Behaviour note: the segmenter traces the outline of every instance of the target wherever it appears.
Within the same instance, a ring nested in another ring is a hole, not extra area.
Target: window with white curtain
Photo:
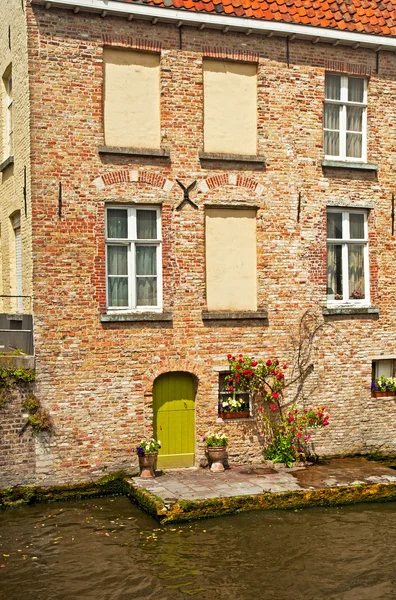
[[[162,305],[161,217],[159,208],[144,206],[107,206],[106,211],[106,256],[107,278],[107,306],[110,311],[133,310],[160,310]]]
[[[366,115],[367,97],[367,80],[363,78],[343,76],[328,73],[325,77],[324,127],[324,150],[326,158],[347,161],[366,161],[367,131]]]
[[[350,303],[367,305],[369,301],[369,276],[367,212],[362,210],[351,210],[329,209],[327,216],[327,298],[328,304]]]
[[[381,359],[372,361],[372,380],[378,379],[382,377],[388,378],[395,377],[396,373],[396,361],[393,357],[392,359]]]

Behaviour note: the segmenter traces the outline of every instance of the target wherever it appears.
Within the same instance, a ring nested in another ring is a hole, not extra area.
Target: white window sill
[[[348,160],[326,158],[322,162],[322,167],[327,168],[357,169],[358,170],[372,171],[374,172],[378,171],[378,165],[372,163],[368,163],[363,161],[346,161]]]
[[[104,314],[100,316],[100,320],[102,323],[111,322],[139,322],[168,321],[172,321],[172,312],[138,312],[130,313],[124,312],[126,313],[110,313]]]
[[[323,308],[322,312],[324,316],[329,315],[342,315],[365,314],[379,314],[379,308],[377,307],[358,304],[345,304],[341,305],[329,305]]]
[[[12,156],[8,156],[5,160],[0,163],[0,173],[4,171],[9,165],[14,164],[14,156],[10,155]]]

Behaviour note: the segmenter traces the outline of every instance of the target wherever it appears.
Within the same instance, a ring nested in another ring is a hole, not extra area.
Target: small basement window
[[[391,377],[395,377],[396,371],[395,372],[396,363],[396,359],[383,359],[379,360],[372,361],[372,377],[373,381],[382,377],[388,378]]]
[[[371,391],[373,397],[390,396],[396,396],[396,359],[391,358],[389,359],[381,359],[372,361],[372,378]]]
[[[219,385],[218,408],[219,416],[224,419],[249,418],[250,414],[250,394],[247,392],[241,392],[239,393],[229,389],[228,379],[229,373],[219,373]]]

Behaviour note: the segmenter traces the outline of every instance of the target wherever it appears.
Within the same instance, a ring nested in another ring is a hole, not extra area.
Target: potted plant
[[[161,442],[152,438],[149,440],[142,440],[136,449],[139,461],[140,473],[140,477],[145,478],[155,478],[155,467],[158,455],[158,452],[161,447]]]
[[[372,382],[371,387],[371,395],[376,398],[383,397],[391,397],[395,396],[396,388],[396,378],[389,377],[389,379],[383,376],[376,379]]]
[[[224,461],[226,457],[226,453],[228,444],[228,437],[223,433],[215,433],[209,434],[206,440],[207,453],[208,459],[211,465],[211,471],[218,472],[224,471]]]
[[[247,418],[250,416],[249,405],[247,401],[242,398],[238,398],[235,394],[224,399],[220,399],[218,406],[219,416],[224,419]]]

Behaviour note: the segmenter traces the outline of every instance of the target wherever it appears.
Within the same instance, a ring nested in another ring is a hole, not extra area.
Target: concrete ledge
[[[268,320],[268,311],[231,311],[227,312],[207,311],[202,311],[202,320],[252,320],[250,319],[258,320]]]
[[[329,307],[323,308],[322,313],[324,316],[335,315],[343,315],[366,314],[379,314],[379,307],[352,307],[343,306],[345,307]]]
[[[129,488],[126,482],[127,475],[124,473],[113,473],[102,478],[96,481],[91,480],[84,482],[67,485],[55,485],[50,487],[28,486],[17,486],[0,491],[0,509],[10,508],[26,504],[61,501],[88,498],[122,494],[128,496]],[[135,469],[133,474],[136,475],[139,470]]]
[[[5,354],[0,356],[0,366],[7,368],[21,368],[35,370],[35,357],[30,355],[14,355],[10,354],[10,355]]]
[[[182,522],[212,517],[221,516],[256,510],[293,510],[318,506],[340,506],[359,503],[385,501],[396,501],[396,483],[380,484],[357,484],[326,488],[298,490],[286,492],[266,492],[259,494],[211,498],[199,500],[179,500],[170,506],[163,500],[146,489],[136,486],[131,478],[126,482],[129,487],[128,496],[141,508],[161,523]]]
[[[10,156],[2,162],[0,164],[0,172],[4,171],[8,166],[14,163],[14,156]]]
[[[109,314],[101,315],[100,320],[105,323],[108,322],[142,322],[165,321],[172,321],[172,313],[168,312],[158,313],[143,312],[141,313]]]
[[[99,146],[98,149],[99,154],[112,154],[125,155],[146,156],[153,157],[170,158],[170,150],[160,149],[141,148],[133,147],[125,147],[103,146]]]
[[[371,163],[350,162],[346,161],[322,160],[322,168],[332,168],[349,169],[369,171],[375,172],[378,171],[378,165]]]
[[[214,153],[199,151],[199,160],[219,161],[236,162],[255,163],[259,163],[265,165],[265,159],[263,156],[253,155],[236,154],[218,153]]]

